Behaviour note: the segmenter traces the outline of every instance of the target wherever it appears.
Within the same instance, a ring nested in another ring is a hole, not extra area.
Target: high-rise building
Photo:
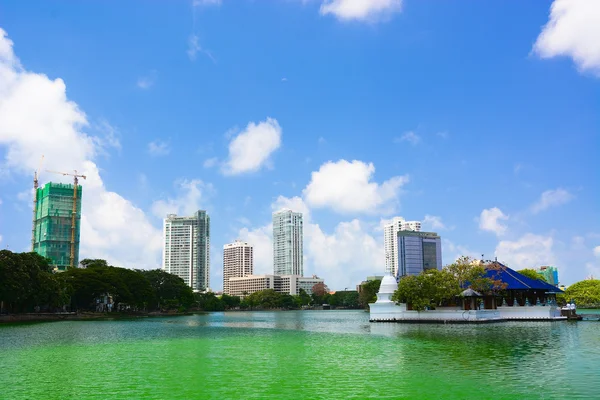
[[[51,265],[61,271],[66,270],[71,265],[75,267],[79,264],[79,253],[82,187],[78,185],[75,193],[74,184],[48,183],[41,188],[37,188],[35,192],[34,216],[32,238],[32,251],[50,259]]]
[[[229,278],[245,277],[253,274],[253,247],[249,243],[236,240],[235,242],[224,245],[223,250],[223,292],[226,294],[231,295],[229,285]]]
[[[558,273],[558,269],[556,267],[552,266],[539,266],[541,267],[535,269],[537,273],[544,277],[547,282],[552,285],[557,286],[559,285]]]
[[[421,231],[421,221],[406,221],[401,217],[394,217],[391,223],[384,225],[384,239],[385,261],[385,272],[396,276],[398,273],[398,258],[397,235],[399,231]]]
[[[271,289],[279,293],[294,295],[298,295],[301,289],[312,295],[312,288],[319,283],[324,283],[324,280],[315,276],[311,277],[303,277],[296,275],[251,275],[243,277],[234,277],[229,279],[229,295],[243,297],[262,290]]]
[[[273,235],[274,275],[303,275],[303,218],[302,213],[296,212],[288,209],[284,209],[272,214],[273,231]]]
[[[429,232],[404,231],[397,232],[398,260],[398,270],[396,276],[398,278],[410,275],[417,275],[428,269],[435,269],[442,270],[442,264],[441,238],[437,233]]]
[[[199,210],[191,217],[181,217],[170,213],[164,221],[163,235],[164,235],[162,268],[167,272],[181,277],[194,291],[205,291],[209,289],[210,256],[210,218],[205,210]]]

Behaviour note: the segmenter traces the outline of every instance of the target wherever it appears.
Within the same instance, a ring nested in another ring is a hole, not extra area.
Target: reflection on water
[[[519,322],[481,325],[448,325],[369,323],[367,313],[360,311],[302,311],[298,312],[239,312],[121,321],[63,322],[6,326],[0,327],[0,398],[54,398],[58,399],[113,398],[281,398],[285,399],[318,398],[511,398],[594,398],[600,390],[600,323],[544,322]]]

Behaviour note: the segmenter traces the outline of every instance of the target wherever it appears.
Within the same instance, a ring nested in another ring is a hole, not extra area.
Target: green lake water
[[[234,312],[180,317],[106,321],[74,321],[0,326],[0,399],[9,399],[367,399],[553,399],[600,398],[600,322],[518,322],[481,325],[369,324],[367,313],[360,311],[299,311],[295,312]]]

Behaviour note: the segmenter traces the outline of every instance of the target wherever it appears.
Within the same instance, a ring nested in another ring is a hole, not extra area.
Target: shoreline
[[[8,314],[0,315],[0,325],[4,324],[38,322],[69,321],[85,321],[108,320],[149,318],[158,317],[185,316],[196,314],[203,314],[203,311],[192,311],[194,312],[174,313],[155,312],[147,313],[100,313],[88,312],[76,313],[72,312],[60,313],[35,313],[13,314]]]

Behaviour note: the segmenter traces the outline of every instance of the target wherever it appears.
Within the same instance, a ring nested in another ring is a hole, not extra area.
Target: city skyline
[[[209,210],[212,219],[210,259],[222,260],[222,244],[238,239],[254,244],[254,274],[272,274],[272,212],[287,207],[303,214],[303,275],[319,274],[332,289],[353,287],[367,276],[384,274],[384,226],[398,214],[422,222],[422,230],[440,233],[445,265],[460,255],[497,259],[515,270],[550,265],[560,268],[560,283],[569,284],[600,273],[600,189],[597,184],[599,133],[597,102],[600,64],[596,55],[593,19],[572,23],[574,15],[592,16],[582,1],[509,2],[493,1],[484,3],[402,1],[402,7],[361,8],[323,7],[324,1],[246,2],[220,1],[146,2],[135,0],[113,7],[101,2],[47,2],[36,8],[22,2],[5,2],[0,8],[0,247],[23,252],[31,249],[32,177],[45,156],[39,182],[72,183],[71,178],[49,175],[45,169],[84,173],[79,258],[103,258],[113,265],[145,269],[160,268],[163,248],[162,221],[167,214],[190,215],[199,209]],[[220,291],[223,279],[220,262],[211,263],[212,290]]]

